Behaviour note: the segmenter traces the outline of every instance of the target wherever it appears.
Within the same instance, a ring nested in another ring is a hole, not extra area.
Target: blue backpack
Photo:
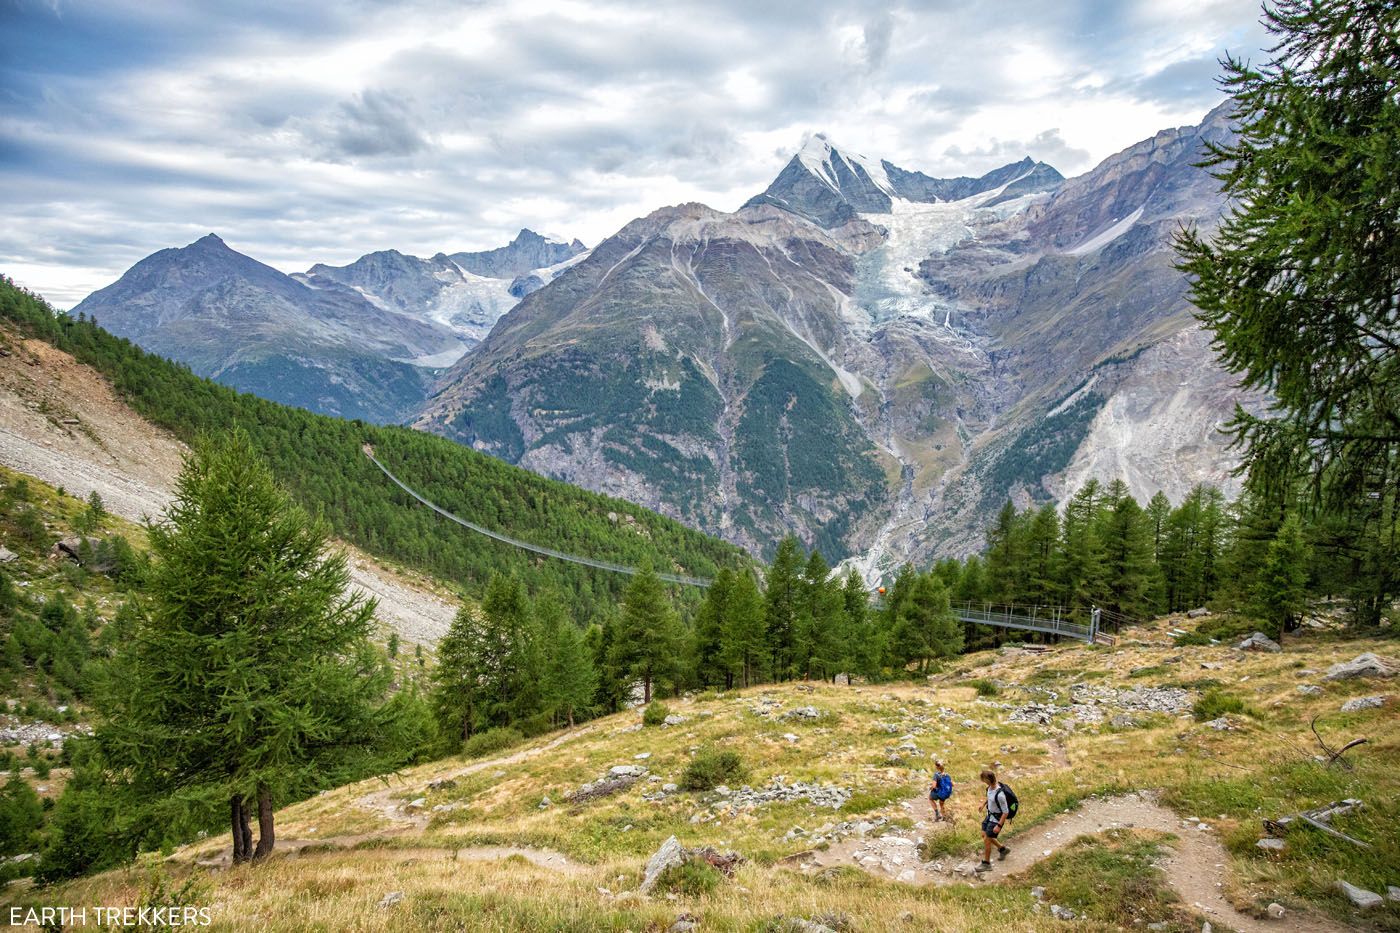
[[[950,776],[946,773],[939,773],[936,778],[934,797],[940,800],[947,800],[951,795],[953,787],[953,783]]]

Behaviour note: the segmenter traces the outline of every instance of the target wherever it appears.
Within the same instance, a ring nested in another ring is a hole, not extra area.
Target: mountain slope
[[[1213,179],[1196,167],[1204,142],[1230,132],[1223,108],[1197,126],[1162,132],[1071,181],[1029,158],[979,178],[936,179],[840,150],[817,136],[797,154],[770,188],[733,215],[687,204],[635,221],[504,317],[481,347],[450,371],[416,423],[522,465],[636,500],[753,548],[766,549],[789,529],[831,558],[852,557],[872,581],[900,561],[975,551],[988,516],[1005,501],[1054,500],[1087,476],[1126,478],[1139,498],[1163,488],[1177,500],[1197,481],[1230,484],[1232,460],[1215,428],[1243,397],[1218,367],[1192,319],[1169,240],[1178,223],[1212,223],[1223,207]]]
[[[788,528],[799,527],[835,551],[848,524],[880,501],[884,494],[878,453],[855,424],[849,397],[860,385],[833,365],[825,353],[841,331],[842,293],[852,287],[853,251],[874,240],[875,231],[859,221],[829,234],[766,206],[729,215],[698,205],[682,205],[632,222],[558,280],[531,295],[502,319],[485,343],[453,369],[417,424],[541,472],[651,505],[701,527],[724,529],[731,539],[765,550]]]
[[[441,254],[426,260],[391,250],[368,254],[342,268],[319,263],[295,279],[314,288],[352,292],[383,308],[426,319],[452,330],[462,341],[462,346],[417,361],[420,365],[448,366],[457,361],[463,351],[481,342],[499,318],[525,295],[551,280],[558,273],[579,260],[586,251],[578,240],[566,245],[524,230],[507,247],[476,253]]]
[[[377,421],[394,421],[422,397],[424,375],[412,361],[461,348],[461,341],[445,326],[377,304],[349,290],[316,290],[230,248],[212,233],[185,248],[162,250],[137,263],[114,284],[93,293],[73,310],[101,322],[104,327],[225,384],[278,401],[325,412]]]
[[[747,559],[738,549],[639,507],[554,482],[439,438],[402,428],[367,425],[288,407],[225,388],[111,335],[92,323],[55,315],[45,304],[4,281],[0,281],[0,316],[22,336],[42,340],[102,374],[138,414],[186,443],[203,433],[219,435],[240,426],[246,432],[281,482],[311,510],[323,514],[337,535],[378,558],[393,561],[476,593],[493,572],[514,572],[534,588],[550,588],[568,597],[582,619],[618,595],[628,578],[557,561],[545,561],[449,524],[399,493],[360,452],[367,442],[404,480],[446,508],[498,530],[564,550],[631,565],[651,562],[655,567],[695,576],[712,577],[720,566],[741,566]]]

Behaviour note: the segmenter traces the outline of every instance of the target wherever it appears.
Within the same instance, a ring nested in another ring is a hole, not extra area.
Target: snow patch
[[[1144,207],[1140,207],[1133,212],[1082,243],[1066,251],[1067,255],[1081,256],[1099,250],[1128,231],[1143,216]]]

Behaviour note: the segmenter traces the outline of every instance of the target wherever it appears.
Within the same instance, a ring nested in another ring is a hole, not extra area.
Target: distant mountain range
[[[114,284],[92,294],[72,310],[97,319],[105,328],[236,388],[316,411],[380,422],[399,422],[415,413],[433,387],[435,371],[452,364],[483,338],[498,319],[524,295],[541,286],[586,251],[581,242],[561,243],[524,229],[509,245],[489,251],[419,258],[391,250],[372,253],[343,268],[317,264],[306,272],[289,276],[229,248],[213,233],[184,248],[162,250],[136,264]]]
[[[978,177],[937,178],[858,154],[819,134],[808,140],[767,189],[731,214],[694,204],[665,207],[630,223],[590,251],[525,232],[502,250],[419,259],[390,251],[261,285],[253,301],[246,271],[218,288],[182,268],[202,244],[157,254],[79,306],[118,332],[232,382],[261,345],[251,310],[275,305],[282,334],[277,364],[312,387],[290,399],[265,382],[248,387],[284,400],[342,414],[385,387],[338,357],[351,345],[382,367],[452,365],[377,409],[551,476],[639,502],[764,553],[788,530],[875,578],[898,561],[976,550],[983,521],[1004,502],[1055,501],[1087,477],[1124,478],[1141,499],[1160,488],[1177,500],[1197,481],[1230,485],[1232,460],[1217,429],[1244,397],[1218,367],[1190,312],[1170,241],[1180,223],[1215,224],[1224,206],[1215,180],[1196,166],[1206,142],[1229,137],[1228,113],[1220,107],[1196,126],[1165,130],[1072,179],[1029,157]],[[154,278],[141,269],[155,259],[172,271]],[[198,338],[179,323],[198,319]]]

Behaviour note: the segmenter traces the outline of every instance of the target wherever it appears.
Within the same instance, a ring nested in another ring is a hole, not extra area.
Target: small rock
[[[429,790],[438,791],[454,788],[456,787],[456,780],[449,778],[443,778],[428,783],[427,787]]]
[[[1188,618],[1201,618],[1211,615],[1211,611],[1204,607],[1200,607],[1195,609],[1189,610],[1186,614]]]
[[[0,546],[0,563],[8,563],[17,559],[19,555],[5,547]]]
[[[914,923],[915,917],[912,911],[906,911],[899,916],[902,923]]]
[[[1275,902],[1269,904],[1266,909],[1267,915],[1273,919],[1282,919],[1286,913],[1286,908]]]
[[[406,810],[418,810],[423,808],[426,804],[426,798],[420,797],[409,802],[404,808]]]
[[[403,891],[394,891],[386,894],[378,904],[378,908],[385,909],[393,907],[403,900],[404,896]]]
[[[634,755],[634,760],[648,760],[651,756],[651,752],[643,752],[638,754]]]
[[[665,717],[664,724],[669,726],[680,725],[687,721],[685,717],[673,714]]]
[[[1400,902],[1400,887],[1391,885],[1387,887],[1387,899],[1393,902]]]
[[[782,738],[790,742],[794,743],[799,741],[799,737],[795,734],[791,733],[787,733],[782,736]]]
[[[675,921],[669,928],[669,933],[689,933],[698,929],[698,925],[693,919],[683,916]]]
[[[1305,684],[1297,687],[1297,692],[1303,695],[1314,696],[1322,694],[1322,688],[1318,686]]]
[[[552,806],[552,801],[547,795],[540,800],[537,808],[543,810]]]
[[[1056,919],[1066,921],[1071,921],[1076,919],[1076,913],[1071,909],[1055,904],[1050,907],[1051,915]]]
[[[1280,852],[1285,849],[1285,840],[1276,838],[1261,838],[1256,842],[1256,846],[1264,851]]]
[[[1232,729],[1232,725],[1227,717],[1222,717],[1209,721],[1203,725],[1218,731],[1228,731]]]
[[[1350,901],[1357,909],[1369,909],[1380,905],[1384,902],[1380,895],[1365,889],[1360,888],[1343,881],[1337,881],[1337,887]]]
[[[1045,895],[1045,888],[1042,886],[1033,886],[1030,893],[1035,900],[1040,901],[1044,899]]]
[[[1263,633],[1256,631],[1237,646],[1240,650],[1251,651],[1280,652],[1281,648],[1278,643]]]
[[[1165,930],[1168,928],[1168,924],[1163,921],[1147,923],[1147,930],[1158,931]]]
[[[1356,697],[1345,702],[1341,708],[1341,712],[1352,712],[1366,709],[1383,707],[1385,703],[1386,697],[1378,695],[1376,696]]]
[[[665,793],[675,793],[678,789],[678,784],[670,782],[663,784],[662,791]]]

